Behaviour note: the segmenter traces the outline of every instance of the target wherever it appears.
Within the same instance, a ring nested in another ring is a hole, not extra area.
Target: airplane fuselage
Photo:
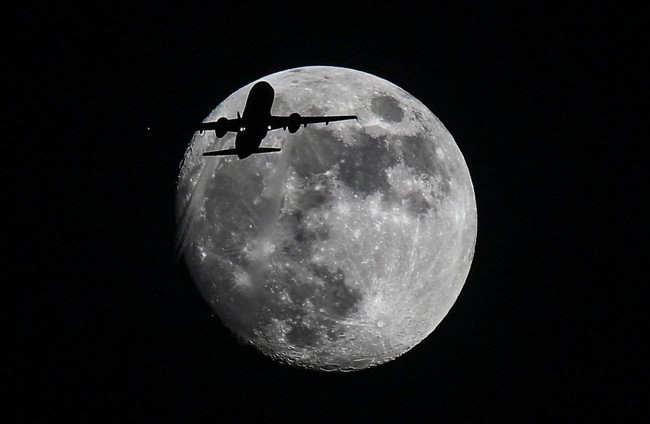
[[[274,100],[274,90],[270,84],[264,81],[255,84],[249,93],[241,121],[242,124],[238,131],[235,142],[235,146],[237,150],[237,156],[241,159],[247,157],[256,152],[265,137],[270,129],[271,108]]]

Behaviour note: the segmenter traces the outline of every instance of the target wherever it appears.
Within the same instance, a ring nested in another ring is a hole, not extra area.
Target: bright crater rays
[[[408,351],[432,332],[452,307],[468,275],[476,242],[477,216],[472,180],[459,148],[439,120],[413,96],[387,81],[360,71],[331,67],[307,67],[285,71],[262,78],[276,88],[272,114],[334,115],[356,114],[358,121],[311,125],[293,134],[279,130],[269,132],[262,147],[282,147],[281,153],[250,156],[246,159],[200,157],[204,151],[233,148],[234,134],[217,139],[212,131],[195,134],[185,155],[177,186],[178,235],[188,267],[202,294],[222,320],[237,336],[276,360],[306,368],[336,371],[359,370],[387,362]],[[243,107],[252,83],[230,96],[211,113],[208,120],[235,116]]]

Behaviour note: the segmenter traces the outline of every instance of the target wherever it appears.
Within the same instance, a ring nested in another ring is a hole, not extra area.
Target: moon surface
[[[293,134],[280,130],[269,132],[261,147],[282,147],[279,153],[253,155],[247,159],[202,157],[204,151],[233,148],[235,133],[216,139],[213,130],[195,134],[184,156],[177,183],[178,241],[190,272],[201,293],[226,326],[242,340],[278,361],[304,368],[331,371],[354,371],[385,363],[405,353],[429,335],[448,313],[463,287],[472,262],[477,232],[477,212],[473,187],[467,165],[452,136],[432,112],[406,91],[379,77],[351,69],[319,66],[290,69],[261,78],[275,87],[274,115],[358,115],[358,120],[311,125]],[[223,116],[232,118],[242,110],[254,81],[229,96],[205,118],[211,122]]]

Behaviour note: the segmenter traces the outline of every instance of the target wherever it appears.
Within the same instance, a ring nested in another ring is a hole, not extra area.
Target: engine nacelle
[[[289,117],[288,127],[289,133],[293,133],[297,132],[300,127],[300,118],[301,118],[300,114],[296,113],[292,113]]]
[[[218,138],[222,138],[227,133],[228,127],[228,119],[224,117],[222,117],[217,120],[215,128],[215,133]]]

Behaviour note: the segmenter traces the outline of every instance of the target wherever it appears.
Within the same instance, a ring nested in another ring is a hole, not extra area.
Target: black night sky
[[[272,7],[232,2],[198,2],[192,8],[144,2],[128,7],[21,6],[4,12],[8,25],[5,96],[10,105],[3,162],[9,165],[8,194],[5,201],[9,271],[5,276],[9,332],[5,378],[11,423],[58,416],[75,423],[122,420],[190,422],[376,422],[463,422],[502,418],[515,421],[586,420],[627,422],[647,409],[647,361],[640,352],[647,341],[645,302],[640,293],[647,284],[647,222],[638,205],[647,197],[647,156],[638,149],[649,138],[637,96],[648,94],[640,66],[649,55],[642,32],[641,12],[619,5],[507,2],[426,2],[386,6],[305,2]],[[235,339],[212,314],[174,252],[174,193],[178,166],[192,132],[145,136],[138,131],[160,123],[200,121],[234,90],[267,74],[308,64],[351,67],[386,79],[412,93],[439,117],[457,141],[472,174],[479,214],[479,233],[473,265],[459,300],[433,334],[402,357],[371,370],[342,374],[308,372],[275,363]]]

